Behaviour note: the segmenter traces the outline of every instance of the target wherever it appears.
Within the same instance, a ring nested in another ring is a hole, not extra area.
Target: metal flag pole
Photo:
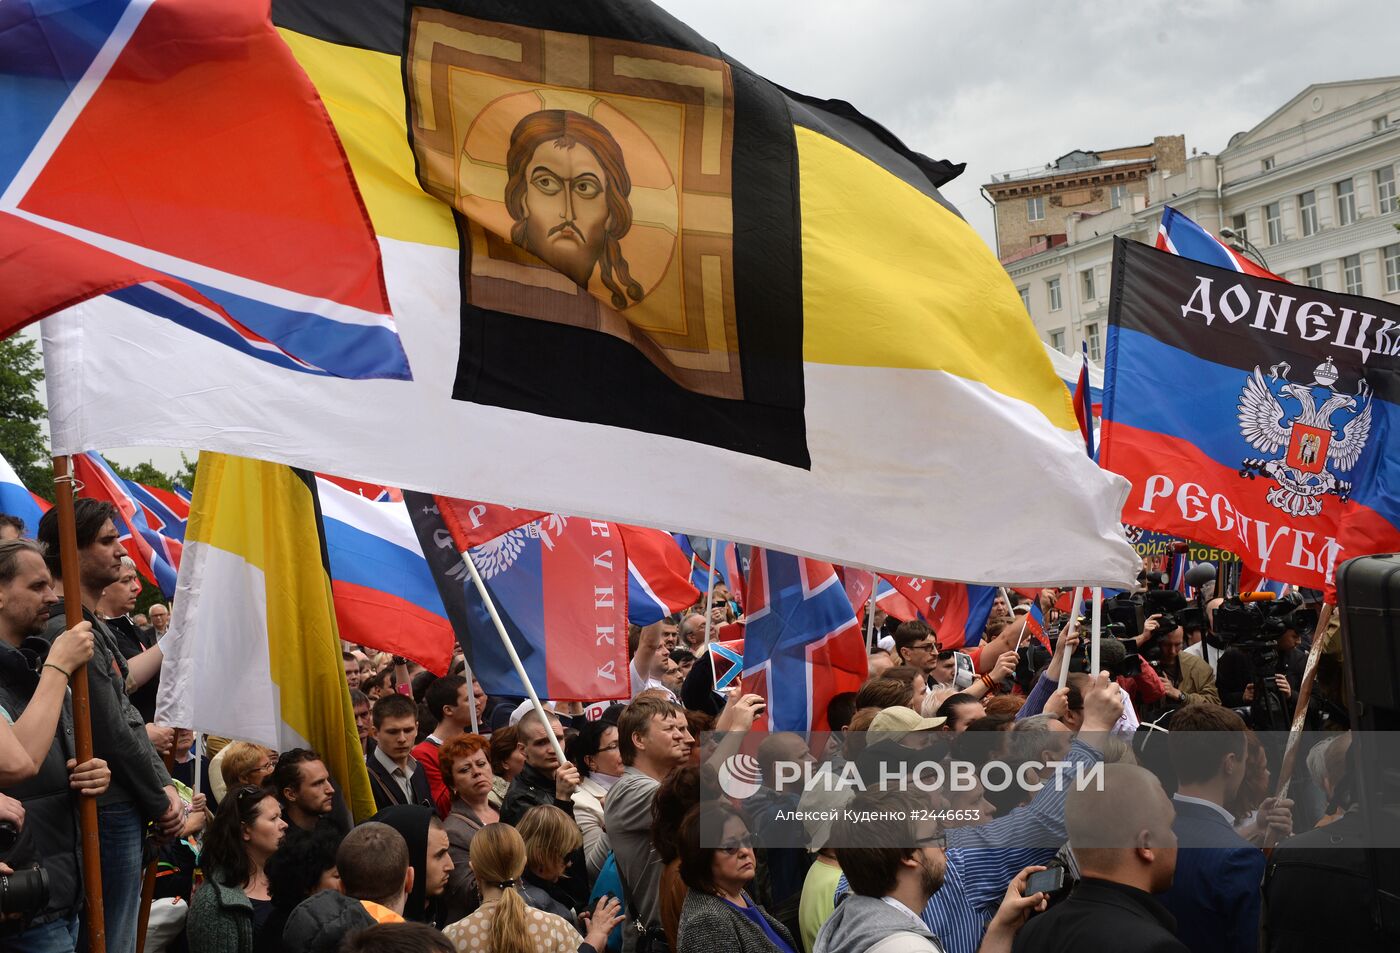
[[[534,687],[498,614],[497,610],[469,551],[463,549],[462,557],[510,660],[523,684],[530,702],[545,726],[547,734],[559,760],[561,766],[567,762],[560,739],[556,736],[550,724],[549,714],[540,701]],[[475,713],[474,696],[472,709]]]
[[[479,734],[479,727],[477,709],[475,701],[474,678],[471,667],[464,657],[463,661],[464,669],[464,673],[470,698],[470,714],[471,732],[474,734]]]
[[[74,499],[74,479],[71,473],[71,457],[56,455],[53,459],[55,503],[58,513],[60,550],[66,626],[71,629],[83,621],[81,578],[75,524]],[[78,796],[80,835],[82,847],[85,911],[89,953],[105,953],[106,945],[99,829],[96,797]],[[84,764],[94,758],[87,665],[77,666],[70,679],[75,755],[78,764]]]
[[[1076,586],[1074,590],[1070,613],[1070,619],[1067,630],[1062,631],[1060,638],[1067,640],[1073,637],[1077,629],[1079,614],[1083,592],[1083,586]],[[1062,658],[1061,666],[1058,675],[1058,683],[1057,688],[1062,689],[1066,686],[1070,663],[1069,652],[1064,652]]]
[[[1097,678],[1100,671],[1100,646],[1102,615],[1102,587],[1095,586],[1092,590],[1093,605],[1092,610],[1090,665],[1091,676]]]
[[[711,640],[711,633],[712,629],[711,614],[715,576],[716,571],[715,565],[717,542],[716,538],[710,538],[709,565],[707,576],[707,581],[705,614],[705,644],[708,645]]]

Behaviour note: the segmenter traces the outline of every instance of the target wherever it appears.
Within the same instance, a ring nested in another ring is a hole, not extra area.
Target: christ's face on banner
[[[525,219],[525,248],[567,275],[579,285],[586,285],[602,252],[608,213],[605,199],[606,175],[596,156],[585,146],[555,141],[541,143],[528,161],[528,185],[524,195]]]

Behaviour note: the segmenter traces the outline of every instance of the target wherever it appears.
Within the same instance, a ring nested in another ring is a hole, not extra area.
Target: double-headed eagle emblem
[[[539,538],[545,547],[551,550],[556,546],[554,537],[562,533],[567,526],[568,518],[554,513],[546,517],[505,533],[477,547],[472,548],[470,552],[482,578],[488,580],[508,570],[517,561],[530,538]]]
[[[1285,362],[1271,366],[1267,380],[1258,365],[1247,379],[1238,404],[1238,418],[1244,439],[1261,453],[1275,454],[1286,447],[1283,458],[1242,460],[1239,476],[1263,475],[1276,481],[1265,497],[1270,504],[1295,517],[1314,516],[1322,511],[1322,498],[1331,492],[1346,502],[1353,485],[1337,476],[1353,469],[1368,438],[1371,424],[1371,389],[1364,379],[1360,380],[1355,398],[1334,389],[1339,376],[1330,356],[1313,371],[1312,383],[1291,382],[1287,377],[1291,367]],[[1300,407],[1291,417],[1279,398],[1289,398]],[[1342,417],[1340,433],[1334,429],[1334,415],[1350,410],[1349,417]],[[1318,387],[1327,394],[1319,405],[1316,399]]]

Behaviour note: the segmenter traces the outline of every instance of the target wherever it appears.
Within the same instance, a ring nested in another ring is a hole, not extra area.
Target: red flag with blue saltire
[[[169,527],[163,521],[154,526],[147,520],[148,511],[137,498],[132,485],[117,474],[99,453],[91,451],[74,456],[74,473],[81,496],[113,503],[119,513],[116,525],[122,543],[141,575],[159,587],[166,599],[174,596],[179,564],[183,548],[183,523]],[[165,533],[167,529],[179,532],[179,539]]]
[[[460,550],[467,551],[478,569],[501,620],[538,696],[559,701],[590,701],[631,698],[627,648],[627,557],[617,524],[555,514],[517,527],[476,546],[463,546],[451,525],[463,526],[460,519],[447,523]],[[473,672],[489,694],[524,696],[524,685],[505,651],[491,617],[472,580],[463,580]],[[444,515],[458,502],[437,498]]]
[[[1082,356],[1081,368],[1074,392],[1074,409],[1088,456],[1092,458],[1096,458],[1094,419],[1097,415],[1092,400],[1089,378],[1089,362],[1087,342],[1081,342]]]
[[[330,572],[334,607],[342,640],[415,660],[440,676],[447,673],[457,639],[403,500],[363,496],[326,477],[318,477],[317,486]]]
[[[302,373],[350,378],[410,379],[407,358],[392,320],[376,237],[349,162],[316,89],[270,21],[267,4],[240,0],[86,0],[16,0],[0,20],[0,222],[0,335],[81,301],[103,294],[222,343],[249,357]],[[257,148],[231,148],[232,136]]]
[[[1158,249],[1208,264],[1275,281],[1286,282],[1284,278],[1273,273],[1226,245],[1187,216],[1169,206],[1165,206],[1155,244]]]
[[[695,604],[701,595],[700,590],[690,582],[689,558],[682,551],[673,535],[664,531],[619,524],[628,566],[628,618],[633,625],[649,625]]]
[[[859,623],[832,564],[756,547],[751,552],[744,630],[743,691],[761,694],[766,700],[767,729],[773,731],[827,730],[826,707],[836,694],[858,690],[868,674],[867,654]]]
[[[935,632],[940,649],[969,647],[980,643],[998,588],[903,576],[885,576],[886,580],[918,610],[918,614]]]

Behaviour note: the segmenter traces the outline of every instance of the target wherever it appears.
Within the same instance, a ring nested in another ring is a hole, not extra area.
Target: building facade
[[[985,188],[995,204],[998,252],[1044,341],[1063,352],[1075,354],[1086,341],[1092,361],[1103,360],[1113,238],[1154,242],[1164,205],[1171,205],[1214,234],[1227,227],[1250,243],[1242,248],[1272,271],[1293,282],[1400,303],[1400,80],[1400,76],[1311,85],[1252,129],[1233,136],[1222,153],[1187,156],[1182,136],[1157,137],[1152,145],[1123,150],[1072,152],[1047,168],[996,176]]]

